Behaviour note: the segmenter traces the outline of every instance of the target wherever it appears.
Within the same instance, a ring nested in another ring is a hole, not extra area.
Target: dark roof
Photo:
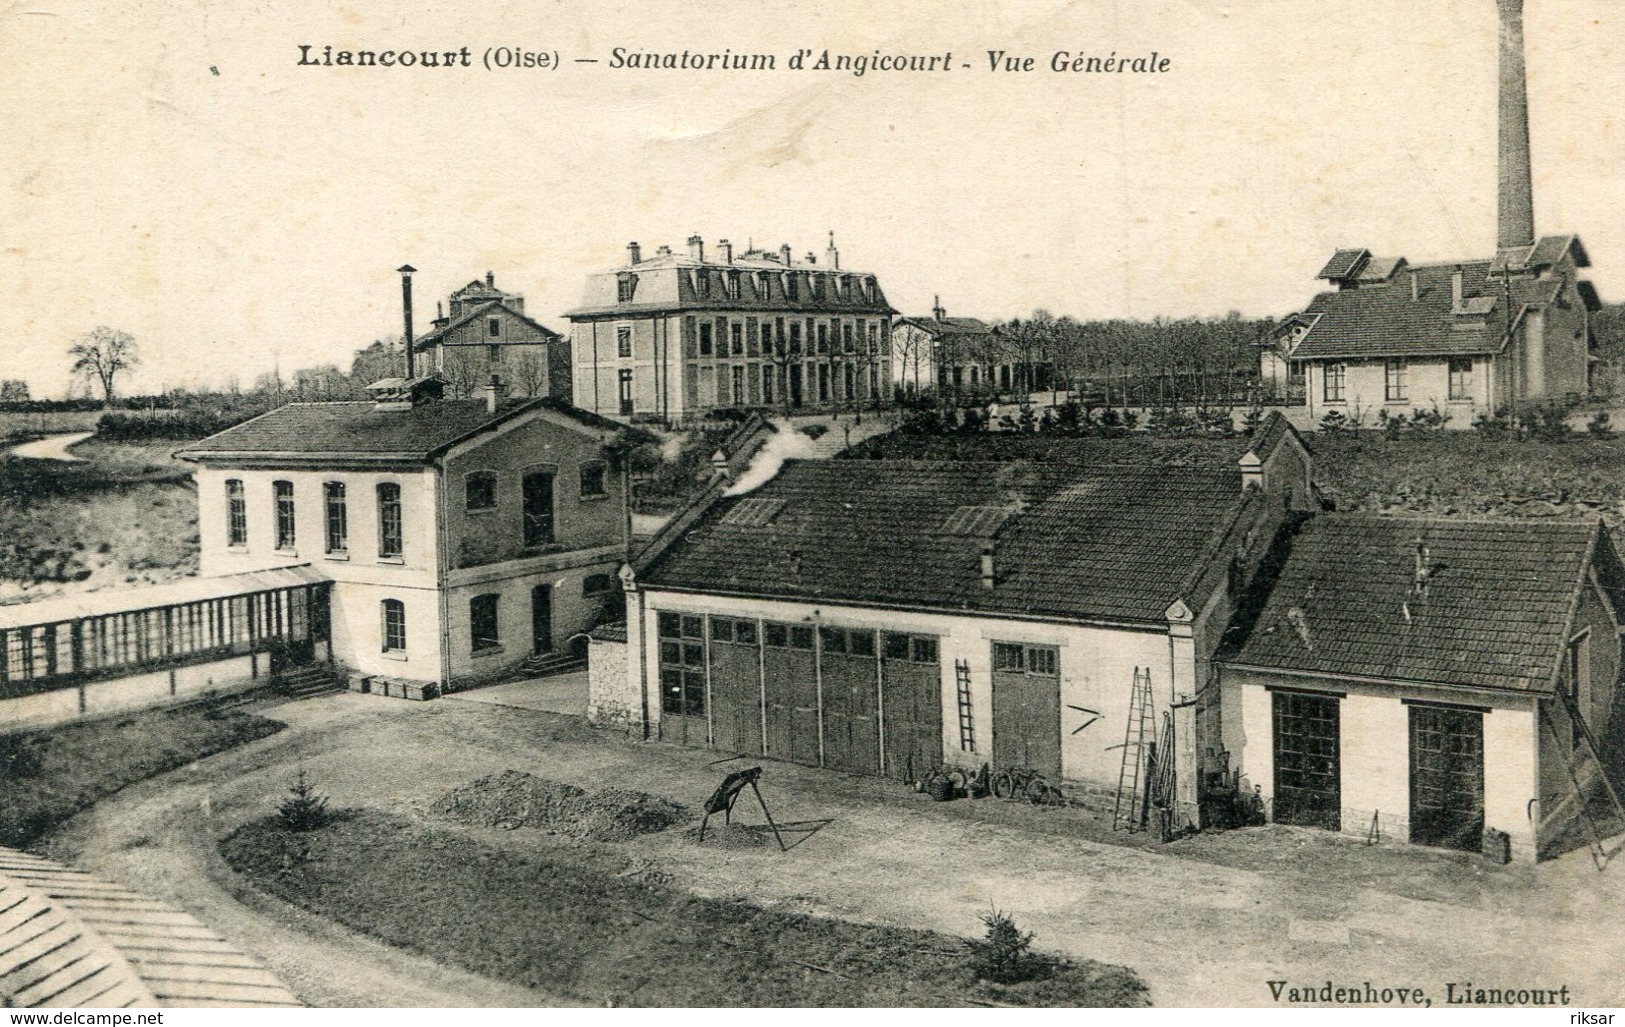
[[[1366,261],[1370,252],[1364,248],[1338,249],[1317,275],[1318,279],[1340,280],[1352,277]]]
[[[1241,649],[1225,662],[1280,671],[1498,689],[1545,690],[1566,644],[1569,618],[1600,528],[1593,522],[1489,522],[1324,514],[1303,526],[1258,618]],[[1415,592],[1418,538],[1426,542],[1426,594]]]
[[[562,336],[515,309],[502,300],[494,300],[482,304],[466,312],[460,317],[420,337],[415,343],[414,349],[420,350],[432,347],[446,334],[498,308],[503,310],[543,334],[544,338],[550,342],[560,340]],[[494,344],[513,344],[500,341]]]
[[[186,459],[276,457],[300,461],[333,454],[377,459],[425,461],[475,433],[531,411],[548,410],[565,415],[582,426],[600,432],[625,432],[624,425],[555,399],[544,397],[521,401],[508,401],[491,414],[483,400],[447,400],[424,402],[409,410],[378,411],[371,402],[291,403],[180,449],[176,455]]]
[[[748,495],[721,499],[646,568],[642,579],[653,587],[905,607],[1162,625],[1190,570],[1206,561],[1213,540],[1242,504],[1241,478],[1236,467],[1092,466],[1026,462],[859,461],[788,461],[776,477]],[[981,552],[992,543],[996,585],[987,589],[981,579]],[[985,512],[993,507],[1007,512],[999,525]],[[749,516],[733,516],[734,509],[748,506]],[[980,508],[974,518],[961,510]]]
[[[593,628],[587,633],[592,640],[608,642],[624,642],[628,641],[626,622],[610,622]]]
[[[910,325],[937,336],[958,335],[995,335],[995,329],[979,319],[962,317],[946,317],[939,319],[932,317],[905,317],[896,322],[895,326]]]
[[[1509,266],[1514,271],[1571,258],[1577,267],[1586,266],[1584,251],[1573,236],[1547,236],[1531,247],[1501,252],[1492,260],[1407,266],[1403,258],[1374,258],[1365,250],[1339,250],[1318,277],[1342,281],[1344,288],[1319,294],[1299,316],[1315,319],[1290,356],[1299,360],[1472,355],[1499,353],[1505,346],[1507,321],[1504,311],[1510,289],[1512,318],[1515,322],[1526,305],[1553,303],[1563,288],[1563,278],[1542,279],[1516,275],[1508,283],[1501,276]],[[1463,270],[1463,309],[1453,309],[1452,275],[1458,266]],[[1414,274],[1417,296],[1411,295]]]

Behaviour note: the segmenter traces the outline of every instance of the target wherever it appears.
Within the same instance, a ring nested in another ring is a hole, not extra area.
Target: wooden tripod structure
[[[725,816],[725,824],[731,824],[731,814],[734,806],[745,787],[749,787],[756,797],[768,824],[783,852],[788,850],[761,794],[757,783],[762,773],[762,768],[758,766],[730,773],[705,804],[705,813],[697,840],[703,842],[710,815],[721,813]]]

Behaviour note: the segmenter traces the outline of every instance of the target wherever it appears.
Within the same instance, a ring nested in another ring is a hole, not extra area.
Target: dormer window
[[[787,273],[785,277],[786,293],[787,298],[792,301],[799,301],[799,276],[793,273]]]
[[[735,300],[740,299],[741,287],[741,276],[739,271],[731,271],[727,273],[726,284],[728,298]]]
[[[709,292],[709,277],[704,269],[696,269],[693,273],[693,285],[695,293],[700,296],[707,296]]]
[[[617,276],[617,301],[623,303],[632,302],[637,282],[637,275],[630,273],[622,273]]]

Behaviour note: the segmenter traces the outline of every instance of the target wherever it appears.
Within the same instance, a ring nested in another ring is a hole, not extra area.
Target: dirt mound
[[[624,840],[665,829],[692,817],[686,807],[666,799],[637,791],[613,788],[591,793],[575,786],[512,770],[480,779],[447,792],[430,809],[435,816],[460,823],[508,829],[523,827],[537,828],[569,836],[600,841]]]

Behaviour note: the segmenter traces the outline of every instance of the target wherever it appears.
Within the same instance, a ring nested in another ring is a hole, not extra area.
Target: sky
[[[833,230],[845,267],[874,272],[895,308],[923,315],[937,294],[950,314],[1008,319],[1041,308],[1082,318],[1214,315],[1280,316],[1304,306],[1332,249],[1353,245],[1418,261],[1488,257],[1494,246],[1496,19],[1493,0],[1026,0],[1022,3],[744,0],[718,3],[291,4],[18,0],[0,13],[5,188],[0,197],[0,378],[26,378],[38,397],[64,394],[72,340],[102,323],[135,335],[144,363],[124,392],[251,383],[259,372],[349,361],[354,349],[401,330],[399,265],[414,264],[418,331],[425,330],[436,299],[488,270],[542,322],[563,332],[589,273],[621,264],[628,241],[681,248],[689,235],[820,253]],[[1526,23],[1537,232],[1581,235],[1603,300],[1625,300],[1625,5],[1613,0],[1527,0]],[[560,55],[558,69],[301,68],[298,45],[384,50],[510,47]],[[791,72],[784,63],[795,50],[956,55],[950,74]],[[611,69],[611,50],[774,53],[774,72]],[[1161,75],[1053,74],[1048,63],[1056,51],[1169,57]],[[987,72],[987,50],[1034,57],[1033,72]]]

